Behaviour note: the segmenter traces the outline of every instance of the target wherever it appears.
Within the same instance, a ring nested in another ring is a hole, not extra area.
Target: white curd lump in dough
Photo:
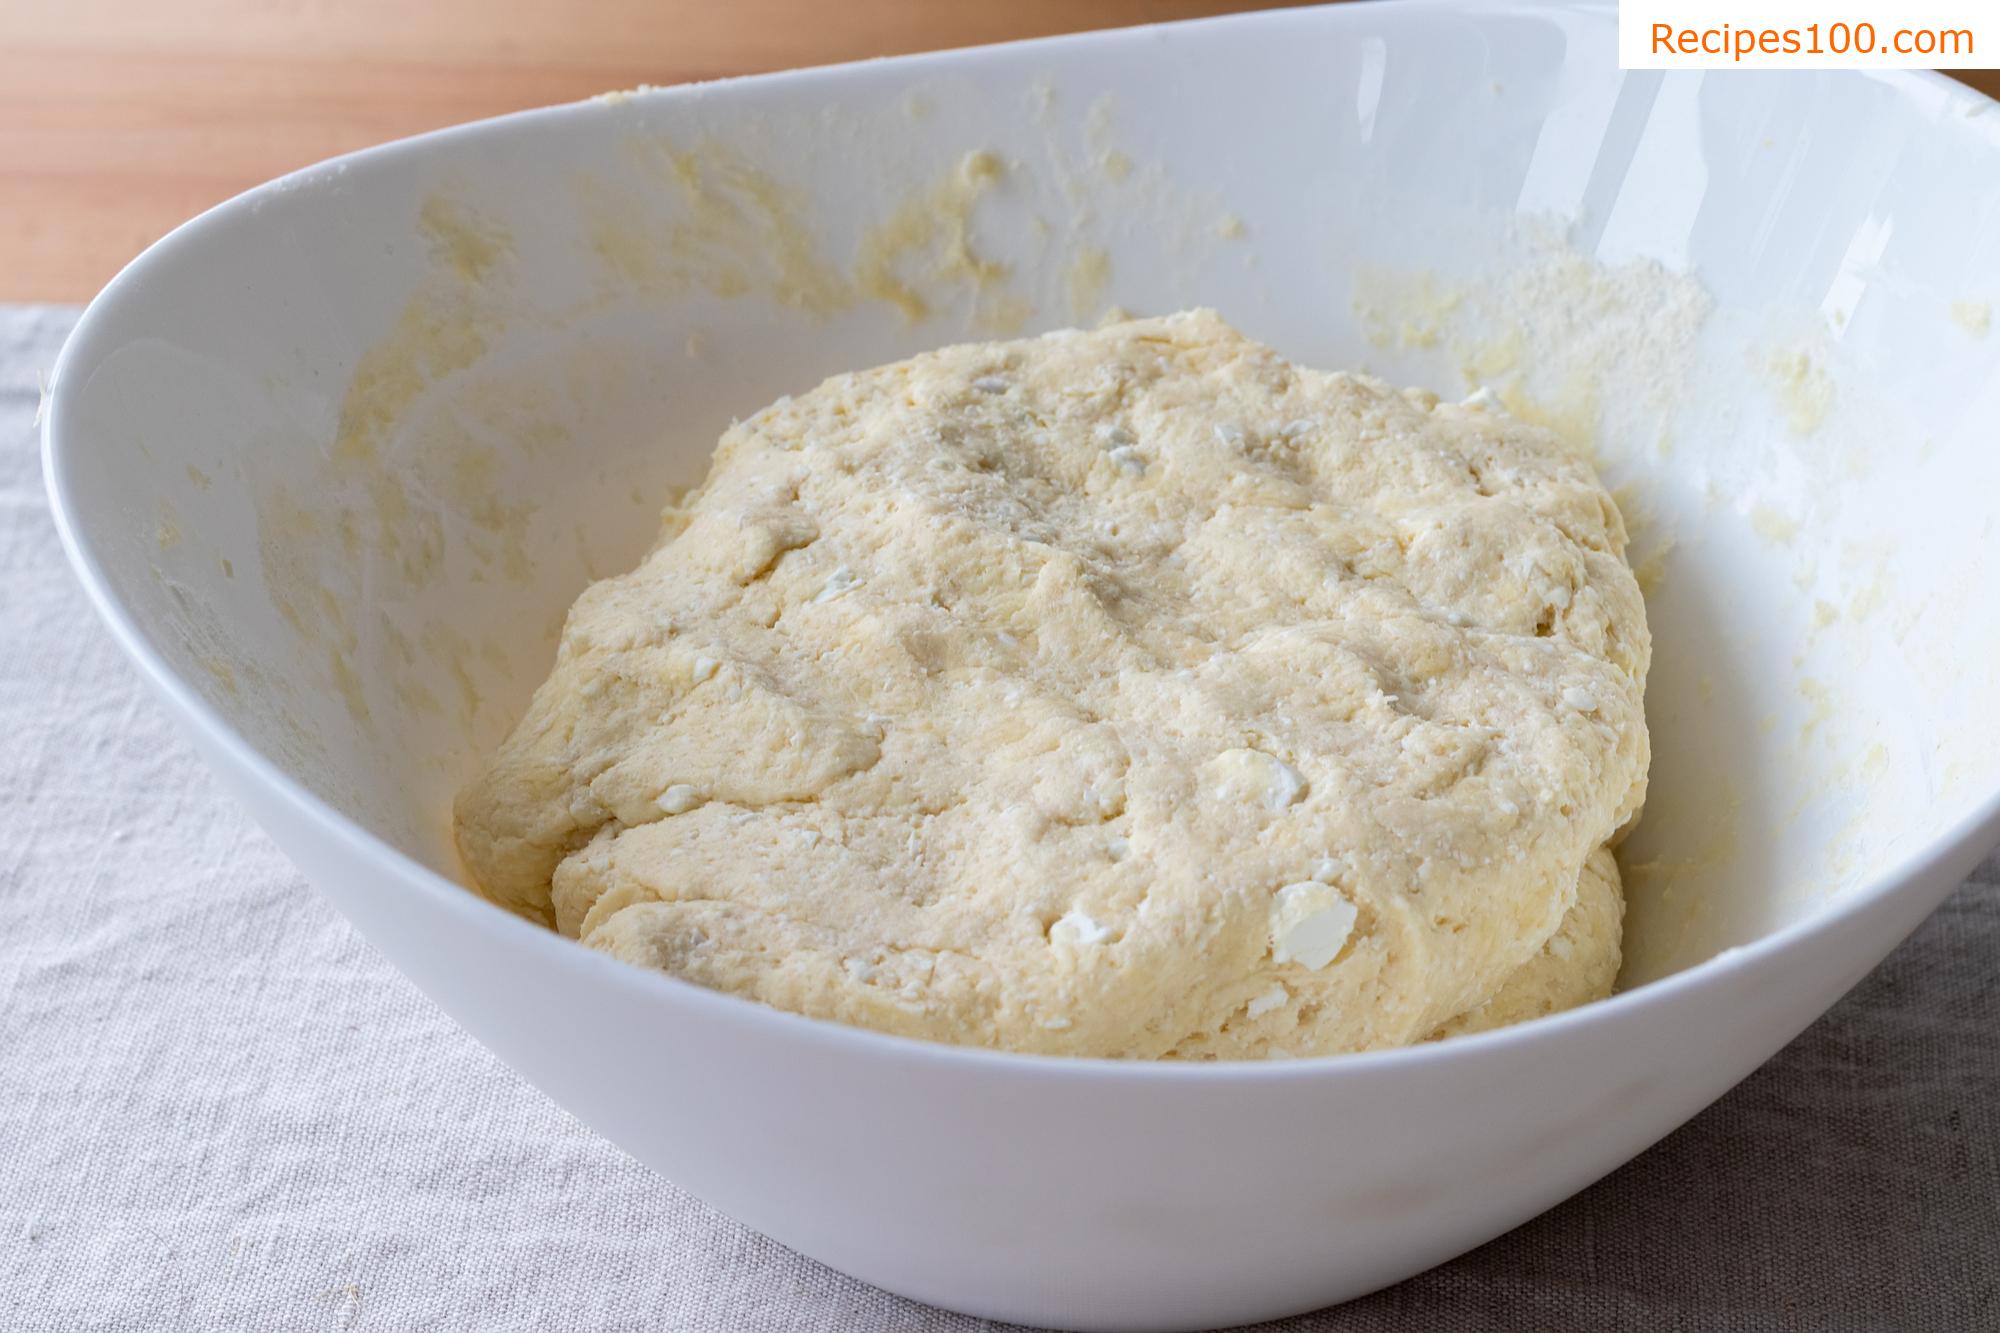
[[[1607,994],[1618,966],[1621,902],[1608,844],[1639,810],[1649,755],[1641,702],[1650,643],[1619,512],[1589,467],[1541,428],[1366,377],[1298,368],[1204,310],[1019,341],[960,346],[828,381],[729,428],[703,485],[667,513],[663,539],[636,570],[589,587],[570,613],[555,666],[519,726],[456,802],[458,844],[486,895],[615,957],[781,1008],[912,1037],[1020,1051],[1147,1059],[1299,1056],[1385,1047],[1512,1022]]]

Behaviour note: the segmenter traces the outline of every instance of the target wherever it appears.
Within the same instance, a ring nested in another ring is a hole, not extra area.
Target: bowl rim
[[[1622,1021],[1627,1015],[1720,982],[1723,978],[1816,949],[1860,917],[1964,852],[2000,843],[2000,788],[1915,852],[1860,881],[1833,903],[1751,941],[1660,978],[1568,1011],[1442,1042],[1278,1061],[1175,1062],[1033,1054],[933,1042],[796,1014],[611,958],[516,916],[381,839],[301,784],[249,741],[163,658],[115,591],[77,505],[69,463],[79,446],[69,428],[78,371],[115,327],[126,296],[209,232],[245,220],[273,196],[348,171],[470,139],[504,137],[528,126],[599,111],[601,95],[455,125],[345,153],[258,184],[176,226],[126,264],[87,305],[67,337],[46,383],[40,426],[44,479],[57,536],[90,604],[143,676],[196,735],[325,839],[407,890],[427,895],[468,930],[512,933],[556,971],[568,970],[621,990],[636,1002],[686,1005],[690,1021],[726,1021],[779,1038],[828,1044],[849,1055],[897,1063],[962,1067],[999,1076],[1234,1085],[1410,1072]],[[859,72],[973,61],[1019,47],[1074,49],[1098,42],[1174,38],[1195,29],[1291,22],[1425,21],[1453,13],[1614,16],[1608,0],[1402,0],[1261,11],[1023,40],[633,90],[628,99],[693,99],[723,85],[845,79]],[[1887,83],[1907,93],[1947,91],[1995,103],[1977,90],[1930,70],[1821,71]]]

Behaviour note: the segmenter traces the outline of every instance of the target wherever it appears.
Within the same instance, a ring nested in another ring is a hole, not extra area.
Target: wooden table
[[[82,301],[149,241],[189,216],[264,179],[337,153],[426,129],[641,83],[665,84],[784,67],[1261,7],[1267,0],[539,0],[0,0],[0,301]],[[1984,71],[1983,87],[2000,94],[1994,71]]]

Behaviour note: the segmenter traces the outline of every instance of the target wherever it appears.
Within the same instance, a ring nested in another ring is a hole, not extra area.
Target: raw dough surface
[[[1579,879],[1577,898],[1556,931],[1534,957],[1515,971],[1490,1000],[1448,1022],[1434,1035],[1439,1038],[1471,1034],[1542,1017],[1610,995],[1622,960],[1621,941],[1624,907],[1618,866],[1609,847],[1600,847],[1589,856]]]
[[[1017,1050],[1122,1057],[1241,1058],[1357,1051],[1490,1026],[1604,994],[1617,967],[1618,884],[1605,846],[1638,812],[1649,754],[1641,701],[1651,645],[1618,511],[1589,467],[1539,427],[1360,376],[1305,370],[1202,311],[1020,341],[961,346],[829,381],[729,429],[703,486],[668,511],[662,541],[635,571],[590,587],[571,611],[554,668],[522,722],[456,804],[460,850],[487,895],[616,957],[791,1010],[916,1037]]]

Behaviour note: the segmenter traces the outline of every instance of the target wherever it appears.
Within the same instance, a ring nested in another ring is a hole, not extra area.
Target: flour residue
[[[238,627],[226,624],[209,598],[198,597],[171,569],[155,563],[151,574],[174,606],[174,613],[162,626],[176,640],[184,659],[199,670],[209,686],[205,692],[211,702],[234,701],[246,691],[263,700],[292,697],[294,691],[290,681],[271,673],[242,652]],[[285,762],[310,770],[325,763],[325,752],[315,728],[294,709],[284,708],[270,715],[271,728],[262,738]],[[227,577],[229,560],[221,560]]]
[[[1797,520],[1766,504],[1759,503],[1751,508],[1750,519],[1752,528],[1759,536],[1772,543],[1785,544],[1792,542],[1799,535],[1800,525]]]
[[[1809,706],[1807,714],[1800,727],[1799,738],[1801,743],[1809,742],[1822,727],[1837,717],[1832,689],[1823,682],[1806,676],[1798,681],[1799,693]]]
[[[486,297],[485,286],[512,252],[500,225],[474,218],[460,203],[433,196],[421,205],[415,226],[434,260],[429,274],[407,302],[391,333],[362,352],[343,398],[331,455],[341,469],[364,470],[379,460],[384,440],[416,398],[440,378],[473,365],[486,354],[500,328],[500,313]],[[380,485],[393,485],[393,479],[375,478]]]
[[[940,297],[939,288],[969,290],[974,304],[974,322],[980,328],[1003,335],[1017,332],[1033,314],[1032,306],[1007,287],[1010,266],[983,250],[974,236],[974,211],[981,198],[999,186],[1007,170],[999,157],[990,151],[976,150],[963,155],[950,170],[898,203],[886,218],[865,232],[855,264],[855,285],[864,296],[894,305],[911,324],[930,318]]]
[[[1211,193],[1183,188],[1120,133],[1115,97],[1099,94],[1073,124],[1058,114],[1062,99],[1052,79],[1043,78],[1024,90],[1021,108],[1040,133],[1024,147],[970,142],[945,161],[913,161],[895,174],[921,183],[887,190],[883,209],[850,232],[840,221],[814,227],[814,199],[739,146],[763,133],[752,124],[726,138],[636,132],[623,148],[629,171],[585,170],[576,179],[576,200],[597,274],[597,310],[625,302],[668,302],[691,296],[764,298],[820,319],[876,303],[892,307],[911,326],[952,314],[983,335],[1011,336],[1052,305],[1085,323],[1100,310],[1109,288],[1112,224],[1142,216],[1161,245],[1198,265],[1222,242],[1244,238],[1249,226]],[[818,131],[894,154],[898,135],[939,115],[928,95],[914,90],[882,107],[889,120],[835,104],[818,117]]]
[[[983,199],[1004,188],[1009,167],[999,154],[984,148],[967,149],[933,178],[893,202],[861,235],[850,262],[843,263],[803,220],[812,214],[811,198],[756,166],[735,146],[709,139],[687,147],[657,139],[638,138],[627,149],[639,169],[637,185],[584,176],[577,188],[605,300],[670,301],[699,293],[720,298],[760,297],[820,319],[871,301],[893,306],[910,323],[922,323],[962,299],[970,304],[972,326],[996,335],[1017,332],[1034,315],[1034,303],[1010,286],[1011,266],[980,241],[977,215]]]
[[[1847,616],[1856,623],[1869,620],[1881,607],[1889,595],[1891,580],[1890,566],[1892,551],[1888,544],[1880,541],[1861,541],[1851,539],[1842,543],[1839,560],[1840,585],[1848,591]]]
[[[178,514],[175,508],[169,501],[161,500],[158,505],[158,514],[155,532],[155,539],[159,550],[163,552],[169,551],[180,544],[182,536]]]
[[[1109,287],[1111,272],[1111,259],[1109,253],[1100,247],[1087,246],[1078,250],[1072,259],[1065,275],[1065,280],[1070,312],[1079,323],[1089,320],[1104,308],[1104,300]]]
[[[510,231],[496,219],[477,214],[449,193],[432,193],[420,203],[416,229],[429,248],[434,261],[456,273],[461,281],[474,284],[484,281],[503,262],[513,258],[514,246]]]
[[[1369,267],[1355,273],[1354,309],[1373,344],[1384,351],[1435,347],[1452,331],[1466,298],[1466,291],[1427,271],[1407,272]],[[1462,355],[1467,362],[1480,355],[1481,344],[1471,344]],[[1510,369],[1518,360],[1518,347],[1506,357],[1499,370]]]
[[[530,574],[524,535],[532,504],[511,499],[499,471],[499,446],[532,452],[553,443],[530,413],[504,431],[479,431],[472,409],[431,419],[421,431],[411,429],[412,417],[440,384],[457,378],[492,377],[483,368],[518,309],[514,295],[515,250],[508,228],[447,191],[424,198],[413,221],[427,257],[426,270],[386,336],[362,351],[339,406],[333,438],[315,474],[303,483],[262,482],[255,491],[260,569],[268,597],[357,727],[368,729],[376,719],[372,691],[387,690],[407,703],[414,697],[404,678],[418,666],[410,653],[389,653],[400,640],[392,609],[440,577],[451,551],[500,577],[525,582]],[[547,386],[495,382],[487,393],[464,400],[513,408],[522,392],[546,394]]]
[[[1819,359],[1808,348],[1792,347],[1771,352],[1766,365],[1768,379],[1791,433],[1799,437],[1810,436],[1823,425],[1832,409],[1834,397],[1833,382]]]
[[[1113,251],[1107,240],[1136,218],[1143,218],[1149,234],[1174,260],[1182,274],[1169,287],[1186,286],[1185,276],[1208,262],[1227,241],[1240,241],[1249,234],[1249,226],[1218,193],[1179,182],[1160,160],[1134,145],[1119,124],[1119,100],[1106,92],[1091,99],[1073,132],[1062,115],[1063,96],[1050,79],[1043,79],[1027,88],[1021,107],[1040,132],[1040,141],[1023,161],[1022,171],[1059,196],[1059,208],[1034,222],[1035,231],[1054,242],[1052,258],[1062,274],[1071,317],[1081,325],[1096,314],[1075,278],[1079,269],[1089,272],[1091,250]],[[1164,309],[1191,303],[1185,296],[1168,299]],[[1254,263],[1254,254],[1245,253],[1245,264]]]
[[[1662,451],[1676,398],[1692,377],[1698,335],[1714,303],[1696,279],[1645,259],[1607,266],[1571,247],[1562,228],[1546,222],[1519,223],[1511,247],[1519,256],[1496,276],[1460,281],[1429,271],[1364,266],[1353,274],[1353,309],[1372,343],[1386,350],[1443,349],[1453,358],[1464,390],[1490,389],[1514,416],[1551,428],[1577,451],[1595,456],[1595,443],[1610,425],[1645,421]]]
[[[687,147],[661,138],[634,138],[626,146],[640,189],[587,176],[578,184],[592,250],[603,267],[607,295],[669,299],[702,292],[721,297],[759,295],[818,317],[846,308],[854,299],[853,289],[802,221],[811,203],[801,192],[774,179],[732,146],[712,139]]]
[[[334,636],[352,642],[347,600],[322,581],[319,560],[334,529],[334,519],[317,507],[301,502],[290,487],[274,482],[262,490],[256,507],[261,572],[269,600],[295,634],[305,642],[319,642]]]

